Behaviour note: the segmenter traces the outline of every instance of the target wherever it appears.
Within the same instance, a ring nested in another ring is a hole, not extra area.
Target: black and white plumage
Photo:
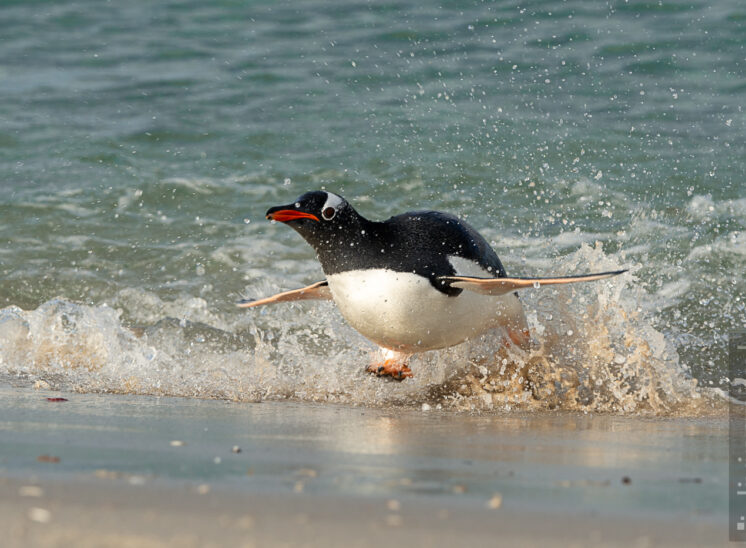
[[[528,287],[596,280],[620,274],[625,271],[607,272],[582,276],[550,278],[509,278],[496,253],[479,233],[465,222],[450,214],[434,211],[407,212],[379,223],[365,219],[342,197],[326,191],[312,191],[304,194],[291,204],[270,208],[265,216],[269,219],[286,223],[298,232],[316,251],[327,280],[300,289],[286,292],[265,299],[241,302],[238,306],[251,307],[278,302],[306,299],[333,299],[345,319],[366,338],[396,354],[396,362],[413,353],[453,346],[493,328],[504,327],[513,342],[524,346],[528,341],[528,327],[516,290]],[[392,373],[385,367],[375,370],[380,373]],[[393,367],[393,372],[402,376],[402,369]]]

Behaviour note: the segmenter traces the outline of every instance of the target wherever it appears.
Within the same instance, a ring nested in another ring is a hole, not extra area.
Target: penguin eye
[[[330,206],[331,207],[326,207],[322,212],[322,217],[326,220],[330,220],[334,217],[336,213],[336,209]]]

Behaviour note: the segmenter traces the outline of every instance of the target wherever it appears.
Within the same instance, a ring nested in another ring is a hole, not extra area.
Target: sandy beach
[[[0,466],[0,526],[9,533],[7,546],[270,546],[497,546],[714,546],[727,544],[727,422],[723,419],[647,419],[604,415],[544,414],[475,415],[405,409],[385,409],[275,402],[250,404],[191,399],[47,392],[6,386],[0,390],[4,404]]]

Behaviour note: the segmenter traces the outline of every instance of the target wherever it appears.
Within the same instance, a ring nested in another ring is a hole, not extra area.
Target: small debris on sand
[[[30,520],[35,522],[44,524],[49,522],[51,519],[51,512],[46,509],[37,507],[33,507],[28,510],[27,516]]]
[[[117,471],[105,469],[98,469],[93,472],[93,474],[96,478],[103,479],[118,479],[122,477],[121,473]]]
[[[501,507],[503,498],[501,494],[499,493],[495,493],[491,499],[487,502],[487,507],[491,509],[498,509]]]
[[[298,470],[297,470],[296,474],[300,476],[311,477],[309,478],[314,478],[318,476],[318,472],[314,469],[308,468],[302,468]]]
[[[61,397],[48,397],[45,399],[49,402],[66,402],[69,400],[68,399]]]

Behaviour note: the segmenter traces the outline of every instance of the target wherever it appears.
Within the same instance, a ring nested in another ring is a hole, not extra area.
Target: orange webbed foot
[[[519,329],[507,328],[507,336],[502,340],[505,346],[509,347],[513,344],[524,350],[528,350],[530,347],[530,333],[528,329]]]
[[[393,379],[401,381],[409,377],[413,377],[413,374],[410,368],[405,364],[393,359],[389,359],[381,363],[369,365],[366,370],[368,372],[374,374],[379,377],[387,376],[391,376]]]

